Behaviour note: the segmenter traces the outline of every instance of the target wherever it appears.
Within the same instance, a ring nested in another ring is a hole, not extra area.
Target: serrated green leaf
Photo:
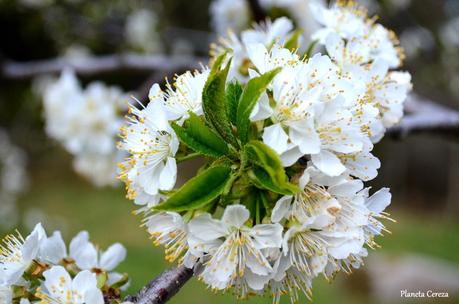
[[[272,149],[261,141],[251,140],[244,148],[245,154],[249,162],[259,166],[263,168],[272,176],[278,176],[282,178],[286,177],[285,171],[283,167],[282,162],[278,154]]]
[[[212,126],[227,142],[236,147],[238,144],[232,132],[230,121],[227,115],[225,96],[226,80],[231,62],[230,60],[222,71],[221,66],[226,55],[226,52],[217,58],[212,68],[203,90],[202,96],[203,104],[203,109],[206,119]]]
[[[294,32],[289,38],[283,47],[289,49],[290,51],[294,51],[298,50],[299,46],[299,42],[301,35],[301,30],[298,29],[294,31]]]
[[[259,167],[255,167],[247,173],[255,186],[261,189],[265,189],[279,194],[286,195],[293,195],[299,191],[298,187],[288,182],[284,182],[279,186],[266,171]]]
[[[191,149],[206,156],[215,157],[223,156],[228,154],[229,150],[226,142],[204,123],[199,116],[191,112],[189,112],[190,118],[184,123],[183,128],[175,123],[172,123],[172,127],[180,140]]]
[[[256,179],[259,183],[262,187],[277,193],[284,194],[286,193],[291,194],[299,191],[298,187],[290,183],[288,177],[282,164],[282,162],[278,154],[268,146],[262,142],[253,140],[248,143],[244,148],[244,152],[248,161],[254,165],[254,170]]]
[[[275,76],[281,69],[279,67],[260,76],[251,79],[247,84],[244,89],[239,102],[237,110],[237,119],[236,123],[238,134],[242,144],[246,143],[248,139],[248,132],[250,124],[250,115],[253,109],[263,92],[265,91],[269,84]]]
[[[160,211],[172,211],[177,212],[193,210],[201,208],[212,202],[221,195],[231,178],[231,170],[229,167],[217,166],[208,169],[188,181],[175,193],[167,200],[153,209]]]
[[[236,125],[237,115],[237,110],[241,94],[242,95],[243,90],[241,85],[236,81],[229,83],[227,87],[225,96],[226,98],[226,103],[227,115],[231,122],[235,125]]]

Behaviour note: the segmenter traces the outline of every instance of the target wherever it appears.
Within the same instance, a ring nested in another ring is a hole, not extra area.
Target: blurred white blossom
[[[60,142],[75,157],[74,164],[76,171],[88,178],[98,186],[112,185],[116,184],[116,163],[124,156],[116,148],[116,138],[122,123],[122,116],[127,106],[128,97],[118,87],[109,87],[100,82],[93,82],[83,89],[72,71],[66,70],[57,81],[47,86],[44,91],[44,107],[46,123],[46,131],[50,137]]]
[[[158,30],[158,17],[152,10],[144,9],[140,9],[131,13],[126,20],[125,32],[126,40],[134,49],[142,51],[146,53],[157,53],[162,51],[162,46]]]
[[[10,228],[15,225],[16,225],[19,217],[16,202],[18,196],[27,188],[28,180],[26,169],[26,154],[18,147],[14,146],[5,130],[0,129],[0,225],[4,228]]]

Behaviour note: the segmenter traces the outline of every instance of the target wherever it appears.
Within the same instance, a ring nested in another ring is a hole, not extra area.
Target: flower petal
[[[336,155],[326,150],[322,150],[319,154],[315,154],[311,155],[311,159],[314,165],[320,170],[326,174],[330,176],[337,176],[343,173],[346,169],[339,159]]]
[[[232,226],[238,228],[242,227],[246,221],[250,218],[250,213],[248,209],[244,206],[242,205],[228,205],[230,206],[226,206],[224,213],[221,220],[225,224],[230,227]]]
[[[126,257],[127,252],[126,251],[125,247],[119,243],[115,243],[106,250],[102,255],[100,259],[100,268],[107,271],[111,271],[117,267]]]

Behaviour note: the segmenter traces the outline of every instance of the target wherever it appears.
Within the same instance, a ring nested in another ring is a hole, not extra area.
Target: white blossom
[[[45,279],[41,288],[37,295],[41,300],[42,303],[81,304],[87,303],[96,304],[103,304],[104,302],[102,292],[97,287],[97,283],[96,274],[86,271],[80,272],[72,279],[68,272],[61,266],[55,266],[43,273]]]
[[[249,287],[257,291],[264,287],[264,277],[272,272],[272,268],[263,253],[262,249],[279,248],[281,243],[282,227],[278,224],[261,224],[250,227],[245,225],[250,216],[249,211],[242,205],[227,206],[221,220],[212,219],[209,214],[204,214],[192,220],[189,224],[190,233],[194,236],[190,240],[190,246],[192,250],[210,256],[200,277],[211,287],[220,290],[235,286],[242,297],[246,296]]]
[[[121,178],[127,181],[130,191],[128,195],[133,198],[137,197],[136,187],[148,194],[153,196],[158,195],[160,190],[171,190],[175,184],[177,171],[175,156],[178,148],[178,140],[167,120],[167,116],[163,105],[158,102],[152,102],[146,107],[141,110],[131,107],[132,114],[129,125],[122,129],[122,142],[120,142],[120,148],[128,152],[130,156],[121,166],[122,171]]]
[[[87,177],[98,186],[114,185],[116,181],[116,165],[118,158],[122,157],[116,149],[116,139],[122,123],[122,111],[126,108],[127,99],[124,93],[117,87],[109,87],[99,82],[91,83],[86,89],[82,88],[74,74],[71,70],[66,70],[56,82],[47,86],[44,90],[44,109],[46,121],[46,130],[49,136],[58,141],[71,153],[75,156],[74,165],[76,171]],[[95,163],[95,159],[101,160],[97,165],[100,170],[89,169],[90,165]]]
[[[161,245],[165,246],[166,260],[172,262],[177,260],[182,264],[189,268],[192,268],[196,259],[189,250],[188,241],[188,235],[189,233],[187,225],[180,214],[172,212],[161,212],[146,216],[144,220],[144,224],[151,236],[155,240],[154,243],[157,246]]]
[[[145,9],[140,9],[131,13],[127,18],[125,28],[125,34],[127,42],[135,49],[143,51],[147,53],[157,53],[162,51],[162,47],[160,37],[158,31],[158,17],[154,11]]]
[[[31,264],[33,260],[37,257],[40,247],[40,243],[46,236],[45,232],[41,224],[37,224],[31,234],[24,239],[19,233],[18,236],[13,235],[9,235],[4,238],[0,247],[0,286],[10,286],[19,283],[23,274]]]

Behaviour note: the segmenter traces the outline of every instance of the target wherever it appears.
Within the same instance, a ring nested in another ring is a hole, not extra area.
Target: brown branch
[[[400,123],[400,124],[388,130],[388,134],[398,138],[404,138],[412,134],[427,133],[450,136],[459,137],[459,111],[446,107],[434,102],[421,97],[415,94],[411,94],[408,98],[405,104],[405,111],[407,113]]]
[[[136,296],[129,296],[124,300],[139,304],[160,304],[165,303],[178,292],[193,275],[193,270],[182,266],[170,269],[164,272],[157,277],[140,290]]]
[[[247,0],[248,3],[250,8],[255,22],[259,23],[260,22],[265,20],[267,16],[266,12],[265,11],[261,6],[258,0]]]
[[[57,73],[66,68],[73,68],[77,74],[86,76],[104,73],[124,71],[150,72],[154,71],[171,70],[177,71],[181,69],[189,69],[198,68],[203,64],[207,62],[207,58],[186,57],[157,55],[122,54],[116,55],[94,56],[78,59],[55,58],[55,59],[26,62],[5,61],[0,67],[2,77],[10,79],[25,79],[32,78],[39,75],[51,73]]]

